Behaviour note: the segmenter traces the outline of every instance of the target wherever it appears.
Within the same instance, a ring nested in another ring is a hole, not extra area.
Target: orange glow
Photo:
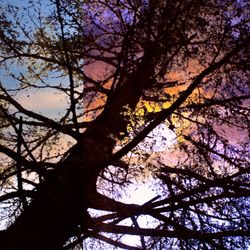
[[[141,99],[137,106],[135,111],[131,110],[126,110],[126,116],[131,117],[127,129],[131,132],[135,126],[144,126],[144,116],[148,113],[156,113],[161,111],[161,110],[169,108],[176,99],[178,98],[182,91],[185,91],[188,86],[196,75],[200,73],[203,68],[196,59],[189,62],[185,71],[181,69],[169,72],[164,76],[166,82],[172,82],[176,81],[180,85],[174,86],[164,86],[163,91],[170,97],[165,99],[167,101],[156,102],[152,101],[148,101]],[[84,70],[86,74],[94,80],[101,81],[105,79],[109,73],[113,71],[113,67],[103,62],[97,61],[86,66]],[[87,104],[85,104],[85,109],[86,113],[84,119],[86,121],[91,121],[102,111],[107,99],[106,95],[101,93],[97,93],[93,99]],[[175,115],[172,114],[171,121],[175,127],[175,131],[179,142],[184,140],[182,136],[177,136],[179,135],[188,133],[194,129],[192,123],[185,119],[181,119]],[[204,102],[204,95],[207,98],[213,94],[208,92],[205,93],[201,87],[195,90],[188,99],[183,105],[191,102],[200,103]],[[103,84],[106,89],[110,89],[112,84],[113,79],[110,79]],[[187,117],[191,114],[186,112],[182,114]],[[90,110],[96,110],[95,113]]]

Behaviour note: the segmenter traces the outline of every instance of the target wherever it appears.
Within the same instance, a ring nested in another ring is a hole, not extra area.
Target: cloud
[[[65,109],[66,106],[67,108],[68,102],[68,97],[66,94],[52,91],[37,91],[33,93],[24,93],[24,92],[17,94],[16,98],[19,103],[25,108],[29,110],[36,111],[48,111],[61,109]]]

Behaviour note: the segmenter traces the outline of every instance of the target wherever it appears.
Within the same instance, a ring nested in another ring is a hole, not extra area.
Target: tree
[[[24,8],[2,5],[0,41],[2,77],[0,100],[8,104],[8,109],[2,108],[9,125],[1,142],[0,148],[6,164],[0,175],[2,191],[0,199],[4,206],[2,216],[8,217],[8,227],[0,233],[1,249],[76,249],[83,244],[96,244],[91,239],[105,242],[118,248],[133,249],[247,249],[250,241],[249,138],[249,7],[248,1],[200,0],[150,1],[128,0],[88,0],[84,1],[48,0],[42,4],[30,0]],[[120,199],[129,183],[136,180],[154,181],[159,195],[142,205],[126,203]],[[50,116],[27,107],[27,100],[43,91],[47,95],[51,92],[67,100],[67,106],[61,114]],[[124,235],[140,235],[141,246],[130,246],[119,238]],[[175,141],[170,149],[164,148],[164,142],[171,133],[175,135]],[[140,225],[140,217],[149,222],[148,227]],[[157,145],[148,139],[150,134],[155,138]],[[162,128],[169,132],[165,135],[160,132]]]

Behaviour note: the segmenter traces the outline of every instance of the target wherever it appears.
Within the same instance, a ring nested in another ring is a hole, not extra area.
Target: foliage
[[[249,73],[249,5],[247,1],[201,0],[150,0],[146,1],[134,0],[84,0],[86,1],[50,0],[42,2],[29,1],[25,7],[16,7],[2,3],[0,19],[0,59],[2,76],[0,98],[9,108],[2,107],[0,113],[8,123],[0,123],[5,132],[1,139],[0,151],[6,163],[0,176],[2,211],[2,218],[8,218],[8,228],[0,233],[3,249],[82,249],[104,248],[109,244],[115,248],[134,249],[246,249],[250,244],[250,227],[249,133],[250,129],[249,112],[250,96]],[[125,199],[135,184],[139,187],[145,183],[154,191],[155,197],[150,198],[143,204],[128,204]],[[127,235],[138,235],[136,246],[129,243]],[[48,101],[49,105],[50,113],[44,107]]]

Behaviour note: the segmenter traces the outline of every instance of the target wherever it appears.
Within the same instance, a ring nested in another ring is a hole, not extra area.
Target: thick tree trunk
[[[102,114],[95,122],[92,127],[86,130],[66,160],[58,167],[58,171],[54,173],[46,179],[37,192],[36,196],[30,205],[5,232],[0,233],[1,249],[6,250],[54,250],[61,249],[66,240],[69,238],[80,223],[84,225],[88,218],[87,209],[95,204],[95,201],[91,201],[96,193],[96,183],[99,172],[107,166],[108,159],[110,159],[115,143],[114,137],[118,137],[121,132],[126,132],[127,121],[122,114],[123,109],[127,104],[132,109],[134,109],[139,100],[144,88],[148,88],[152,81],[151,77],[154,64],[153,56],[145,53],[144,59],[139,66],[137,71],[129,76],[126,81],[112,97],[108,99],[104,110]]]
[[[90,137],[92,133],[85,136],[74,148],[66,160],[62,163],[57,172],[48,177],[37,192],[36,196],[30,205],[5,232],[2,232],[0,236],[1,244],[0,249],[7,250],[52,250],[61,249],[65,242],[77,228],[80,223],[85,223],[88,218],[87,209],[94,201],[90,200],[93,195],[96,191],[96,182],[100,169],[104,167],[102,164],[108,156],[108,151],[111,153],[114,145],[111,140],[108,143],[107,139],[99,137],[98,140]]]

